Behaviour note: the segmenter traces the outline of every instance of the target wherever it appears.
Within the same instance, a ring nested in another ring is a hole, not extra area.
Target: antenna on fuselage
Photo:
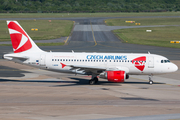
[[[150,54],[149,50],[148,53],[149,54]]]
[[[74,53],[73,49],[72,52],[73,53]]]

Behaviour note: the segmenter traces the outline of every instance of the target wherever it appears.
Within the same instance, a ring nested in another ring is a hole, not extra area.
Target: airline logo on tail
[[[136,68],[140,70],[141,71],[143,71],[145,67],[145,65],[146,57],[144,56],[140,57],[139,57],[132,60],[132,64],[134,64]]]
[[[21,26],[16,22],[14,21],[10,21],[8,24],[9,31],[11,39],[14,52],[15,53],[17,53],[25,51],[30,49],[31,47],[32,49],[32,45],[28,36]]]

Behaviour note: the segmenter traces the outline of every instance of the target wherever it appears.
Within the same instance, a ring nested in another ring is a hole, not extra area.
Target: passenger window
[[[51,60],[54,61],[54,59]]]

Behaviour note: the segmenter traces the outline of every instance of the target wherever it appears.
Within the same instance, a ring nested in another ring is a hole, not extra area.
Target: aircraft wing
[[[102,67],[92,66],[88,66],[74,65],[68,65],[71,67],[77,69],[79,68],[84,69],[91,69],[102,70],[106,70],[106,68]]]
[[[88,66],[74,65],[67,65],[72,68],[70,69],[73,70],[82,71],[88,73],[92,73],[99,74],[105,71],[110,71],[108,70],[112,71],[121,70],[126,71],[126,73],[129,73],[129,69],[126,67],[117,66],[117,67],[108,68],[95,66]]]
[[[82,71],[88,73],[92,73],[99,74],[103,72],[104,71],[106,71],[106,68],[104,67],[91,66],[87,66],[75,65],[67,65],[72,68],[69,70],[73,70]]]

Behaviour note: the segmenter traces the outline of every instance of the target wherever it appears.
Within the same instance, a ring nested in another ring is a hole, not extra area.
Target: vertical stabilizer
[[[8,25],[9,32],[11,39],[12,44],[14,53],[27,52],[40,52],[42,51],[34,42],[25,31],[20,25],[17,21],[7,21],[7,25]]]

